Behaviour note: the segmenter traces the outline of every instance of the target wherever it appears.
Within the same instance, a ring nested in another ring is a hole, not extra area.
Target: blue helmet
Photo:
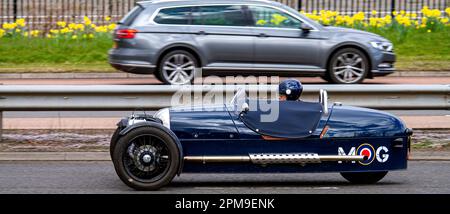
[[[293,79],[289,79],[284,81],[279,84],[279,94],[281,95],[285,95],[287,98],[287,100],[298,100],[300,97],[303,91],[303,87],[301,83],[297,80]]]

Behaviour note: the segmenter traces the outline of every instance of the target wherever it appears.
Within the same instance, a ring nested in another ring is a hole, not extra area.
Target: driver
[[[279,84],[279,92],[280,96],[279,99],[280,101],[284,101],[288,100],[291,101],[295,101],[299,100],[303,90],[303,86],[302,85],[298,80],[293,79],[289,79],[284,81]]]

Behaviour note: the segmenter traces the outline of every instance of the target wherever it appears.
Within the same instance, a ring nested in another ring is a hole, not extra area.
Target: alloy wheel
[[[347,84],[355,83],[359,81],[364,78],[366,71],[366,62],[360,54],[352,52],[345,52],[336,57],[332,65],[332,70],[334,77],[338,80],[343,83],[349,83]]]
[[[189,56],[181,53],[177,53],[167,58],[163,63],[162,73],[165,80],[169,83],[173,85],[181,85],[190,83],[194,77],[196,64],[194,60]]]

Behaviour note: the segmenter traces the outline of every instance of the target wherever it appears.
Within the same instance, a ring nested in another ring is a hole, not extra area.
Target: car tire
[[[118,140],[119,140],[119,135],[122,129],[119,127],[118,127],[113,134],[111,138],[110,145],[110,156],[112,160],[115,148],[116,145]]]
[[[365,79],[369,72],[370,67],[370,63],[368,59],[365,54],[361,51],[355,48],[345,48],[340,50],[333,54],[330,60],[327,71],[327,76],[325,79],[332,83],[339,84],[357,84],[361,83]]]
[[[320,76],[321,79],[328,82],[332,82],[332,81],[329,76],[330,75],[323,75],[325,76]]]
[[[372,184],[376,183],[382,179],[386,176],[388,172],[386,171],[382,172],[342,172],[341,174],[345,179],[351,183],[356,184]]]
[[[161,82],[164,83],[164,81],[163,81],[158,73],[155,73],[154,75],[155,79],[156,79]]]
[[[178,146],[176,136],[171,131],[159,124],[155,124],[152,126],[141,127],[133,130],[120,138],[115,147],[113,154],[113,162],[116,173],[123,182],[130,187],[136,190],[141,190],[150,191],[157,190],[171,182],[174,177],[178,172],[181,162],[181,150]],[[166,156],[164,161],[162,161],[164,156]]]
[[[199,68],[199,63],[195,56],[188,52],[183,50],[176,50],[170,52],[163,57],[160,62],[158,66],[157,78],[165,84],[174,85],[180,85],[191,84],[194,80],[196,68]]]

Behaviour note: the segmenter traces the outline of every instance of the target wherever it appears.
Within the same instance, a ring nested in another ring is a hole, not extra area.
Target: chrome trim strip
[[[137,67],[152,68],[156,68],[156,66],[154,65],[147,64],[149,65],[143,64],[137,64],[121,63],[109,62],[110,64],[122,66],[129,67]]]
[[[259,68],[237,67],[204,67],[201,69],[208,70],[243,70],[256,71],[260,70],[269,71],[298,71],[317,72],[324,72],[327,70],[323,69],[305,69],[287,68],[275,68],[277,67],[271,68]]]
[[[207,163],[237,163],[250,162],[250,157],[248,156],[185,156],[184,159],[184,161],[191,162],[199,162],[204,164]]]
[[[203,163],[203,164],[210,163],[247,163],[249,162],[257,164],[271,164],[304,163],[319,163],[329,161],[331,162],[336,161],[363,161],[365,158],[365,156],[359,155],[348,156],[334,155],[320,155],[312,153],[282,154],[266,154],[250,154],[247,156],[185,156],[183,160],[188,162]]]
[[[208,4],[204,3],[200,3],[198,4],[181,5],[173,6],[161,7],[156,10],[152,15],[150,18],[148,25],[173,26],[194,26],[217,27],[223,27],[244,28],[261,29],[292,30],[300,31],[300,29],[288,28],[281,28],[265,27],[243,26],[232,26],[210,25],[193,25],[185,24],[187,25],[173,24],[160,24],[155,22],[154,20],[155,18],[159,13],[162,9],[178,8],[185,7],[208,6],[224,6],[229,5],[254,6],[258,6],[267,7],[281,11],[288,14],[293,17],[296,18],[302,22],[307,24],[313,28],[314,29],[309,31],[321,31],[318,29],[307,20],[306,21],[302,18],[282,8],[274,7],[276,6],[269,5],[250,3],[212,3]]]
[[[377,70],[371,70],[372,73],[391,73],[396,71],[396,69],[394,68],[381,68],[380,70],[376,69]]]

